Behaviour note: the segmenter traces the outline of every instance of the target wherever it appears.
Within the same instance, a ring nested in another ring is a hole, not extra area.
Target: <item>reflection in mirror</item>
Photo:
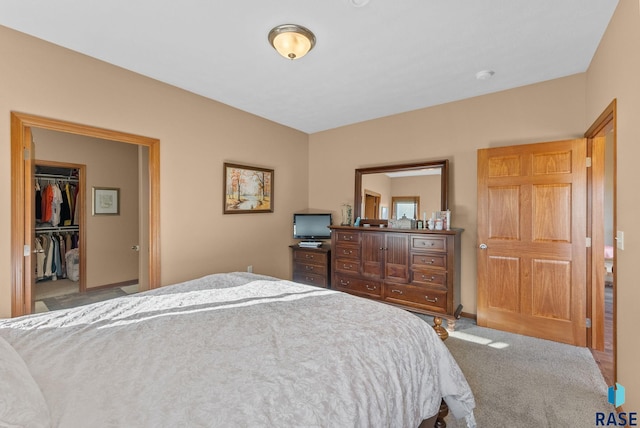
[[[388,220],[402,218],[403,214],[410,219],[430,218],[432,212],[448,209],[448,160],[443,160],[412,164],[394,165],[357,169],[356,174],[354,213],[355,218]]]

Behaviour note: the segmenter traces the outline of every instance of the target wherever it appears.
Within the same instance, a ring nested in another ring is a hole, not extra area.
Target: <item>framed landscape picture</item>
[[[274,169],[269,169],[228,163],[224,163],[223,194],[223,213],[228,214],[251,213],[260,213],[273,212],[274,180]]]

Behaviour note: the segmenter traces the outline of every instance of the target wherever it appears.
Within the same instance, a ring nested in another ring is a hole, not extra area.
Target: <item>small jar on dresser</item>
[[[319,247],[301,247],[298,245],[289,245],[292,250],[293,281],[295,282],[327,288],[330,288],[331,281],[330,268],[330,245],[324,244]]]

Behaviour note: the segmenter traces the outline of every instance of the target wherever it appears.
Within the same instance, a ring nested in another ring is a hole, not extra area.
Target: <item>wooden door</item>
[[[379,208],[381,195],[370,191],[365,190],[365,209],[364,218],[371,219],[379,219],[380,217],[379,212]]]
[[[586,139],[564,141],[478,150],[478,248],[477,253],[478,325],[581,346],[586,343]]]

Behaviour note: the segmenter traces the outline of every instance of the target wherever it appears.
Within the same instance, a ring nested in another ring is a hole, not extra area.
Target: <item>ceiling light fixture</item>
[[[278,53],[284,57],[292,60],[301,58],[309,52],[314,46],[316,41],[315,36],[311,31],[304,27],[293,24],[284,24],[273,28],[269,33],[268,38],[270,43]]]
[[[495,72],[496,71],[490,70],[483,70],[476,73],[476,78],[479,80],[488,80],[492,78],[494,76]]]

